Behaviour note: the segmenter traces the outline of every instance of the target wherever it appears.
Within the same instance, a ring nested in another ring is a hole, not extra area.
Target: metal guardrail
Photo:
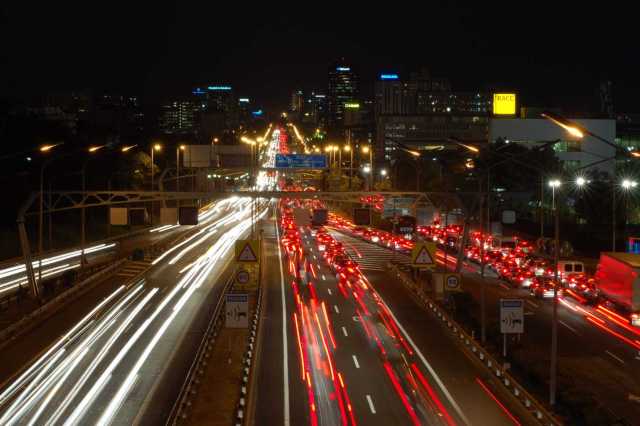
[[[218,335],[219,328],[223,321],[222,310],[225,303],[225,295],[233,284],[234,278],[233,273],[227,280],[210,321],[203,335],[202,340],[187,374],[186,379],[181,388],[177,398],[165,423],[167,425],[177,425],[187,418],[187,412],[190,408],[192,404],[191,399],[196,393],[196,389],[200,382],[199,378],[204,372],[203,368],[208,364],[206,360],[210,357],[212,349]]]
[[[254,385],[254,371],[255,363],[252,361],[256,358],[255,354],[258,353],[257,337],[260,320],[260,314],[262,302],[262,290],[259,286],[257,300],[246,351],[243,358],[243,370],[242,385],[238,402],[236,407],[235,426],[242,426],[248,424],[250,417],[244,413],[251,413],[250,407],[252,402],[251,390]]]
[[[86,290],[86,286],[108,274],[127,260],[121,259],[108,266],[84,280],[76,284],[71,288],[52,299],[42,306],[38,308],[4,330],[0,331],[0,350],[13,340],[26,332],[35,320],[53,314],[56,310],[61,308],[68,300],[73,298]]]
[[[553,426],[562,425],[562,423],[508,373],[501,367],[499,362],[488,352],[436,303],[421,290],[417,290],[415,294],[424,305],[424,308],[428,310],[445,325],[450,332],[477,361],[486,368],[491,375],[496,378],[506,392],[510,393],[532,417],[538,424]],[[413,288],[416,284],[394,265],[389,268],[405,286]]]

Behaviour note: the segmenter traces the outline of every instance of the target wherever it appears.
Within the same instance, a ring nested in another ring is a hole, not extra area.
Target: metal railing
[[[416,284],[395,265],[391,265],[390,269],[405,286],[415,290],[414,294],[428,311],[436,317],[462,345],[465,350],[480,364],[487,369],[488,373],[500,383],[504,391],[508,392],[521,406],[525,411],[529,413],[537,424],[554,426],[563,424],[548,410],[507,372],[501,367],[500,363],[471,336],[443,309],[420,289],[415,288]]]
[[[210,356],[220,327],[223,322],[223,308],[225,304],[225,295],[233,284],[234,278],[233,273],[225,284],[220,297],[215,307],[214,312],[205,331],[201,342],[181,388],[177,398],[165,423],[167,425],[177,425],[187,418],[187,412],[190,408],[192,404],[191,399],[196,393],[196,388],[200,383],[199,377],[203,375],[207,360]]]

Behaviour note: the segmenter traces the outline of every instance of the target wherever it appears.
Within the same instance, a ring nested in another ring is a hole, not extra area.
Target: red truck
[[[602,252],[595,277],[599,295],[630,313],[630,321],[633,326],[640,327],[640,255],[627,253],[607,252]]]

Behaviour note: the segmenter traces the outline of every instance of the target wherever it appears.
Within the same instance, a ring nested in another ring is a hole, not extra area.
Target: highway
[[[88,244],[84,251],[85,260],[88,266],[128,256],[137,247],[145,247],[168,239],[188,230],[191,226],[167,225],[154,227],[137,234],[107,241]],[[40,266],[43,280],[59,276],[69,270],[79,270],[81,266],[81,256],[83,251],[79,248],[57,251],[53,253],[44,253],[41,266],[37,256],[32,261],[36,281],[39,281],[40,273]],[[19,287],[28,288],[28,283],[24,263],[13,261],[7,261],[0,268],[0,298],[10,295],[18,291]]]
[[[640,395],[640,332],[603,308],[585,306],[567,295],[560,299],[558,311],[559,361],[559,400],[591,395],[591,402],[598,410],[607,411],[615,418],[625,419],[629,424],[634,424],[640,413],[640,404],[633,398]],[[475,302],[472,308],[476,319],[480,317],[479,306],[483,281],[486,289],[488,337],[499,351],[502,339],[499,330],[499,300],[506,298],[520,298],[525,300],[525,332],[518,341],[508,341],[508,360],[515,355],[520,363],[526,365],[524,371],[535,371],[543,378],[548,378],[552,316],[552,300],[532,297],[527,289],[515,288],[498,279],[493,271],[487,267],[484,281],[479,274],[479,266],[470,262],[465,262],[462,269],[464,280],[464,289],[471,294]],[[343,236],[351,255],[373,273],[380,271],[384,263],[391,258],[400,263],[408,263],[408,257],[357,238]],[[545,381],[535,384],[543,395],[547,395],[549,385]],[[456,260],[453,254],[447,259],[448,268],[454,270]],[[443,264],[443,252],[438,251],[439,262]],[[581,413],[570,413],[575,417]],[[570,394],[564,393],[571,387]],[[476,335],[481,334],[478,327]]]
[[[246,198],[231,197],[219,202],[201,216],[200,230],[182,242],[170,248],[154,260],[152,267],[141,279],[129,286],[119,286],[62,336],[52,343],[44,353],[32,362],[0,391],[0,425],[63,424],[160,424],[166,418],[181,386],[200,338],[209,308],[219,295],[235,240],[247,235],[251,221],[250,201]]]
[[[322,258],[313,238],[302,226],[303,255],[312,265],[310,285],[297,281],[295,261],[279,246],[280,233],[267,234],[267,263],[275,266],[270,270],[266,284],[267,300],[264,335],[268,337],[261,349],[255,424],[391,424],[482,424],[500,425],[519,424],[516,416],[499,405],[486,377],[456,346],[435,321],[419,308],[406,293],[403,287],[381,268],[393,256],[390,251],[369,244],[374,253],[364,254],[354,246],[361,241],[335,233],[336,237],[343,241],[355,260],[362,263],[365,280],[347,285],[341,284]]]

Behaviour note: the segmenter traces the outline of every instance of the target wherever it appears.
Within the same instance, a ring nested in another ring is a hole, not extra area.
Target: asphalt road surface
[[[496,402],[490,381],[457,347],[436,322],[414,303],[401,285],[383,270],[384,263],[393,257],[391,252],[375,246],[358,247],[360,240],[336,234],[356,261],[361,263],[365,279],[360,282],[344,285],[327,265],[308,230],[302,228],[303,257],[313,266],[308,284],[296,277],[296,261],[279,247],[279,234],[274,231],[267,233],[266,258],[270,267],[266,284],[267,294],[263,345],[261,349],[255,424],[385,424],[455,424],[500,425],[517,424],[517,418]]]
[[[169,249],[154,261],[154,265],[140,281],[128,287],[118,287],[56,341],[40,356],[31,362],[23,372],[5,385],[0,394],[0,424],[162,424],[169,413],[191,362],[212,307],[219,296],[225,278],[224,274],[236,240],[247,235],[251,223],[250,204],[246,199],[232,197],[217,204],[203,222],[199,232],[183,242]]]

